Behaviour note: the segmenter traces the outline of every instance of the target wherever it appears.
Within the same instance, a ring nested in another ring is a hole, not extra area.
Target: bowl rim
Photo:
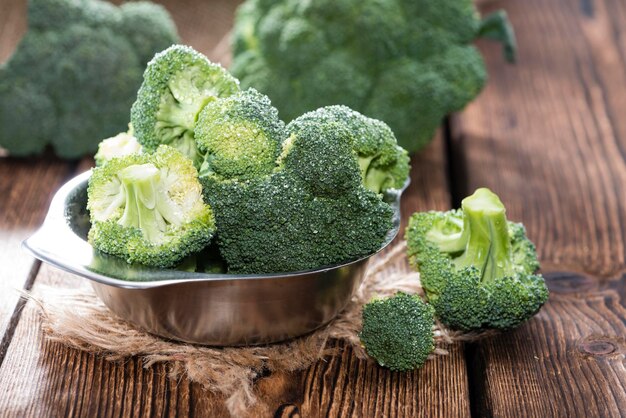
[[[72,262],[70,256],[57,247],[53,248],[49,245],[49,237],[55,235],[56,241],[71,240],[83,250],[91,249],[92,254],[95,249],[85,240],[76,234],[70,227],[67,221],[66,211],[68,198],[87,183],[92,173],[92,168],[74,177],[61,186],[52,199],[49,209],[42,225],[34,234],[22,242],[22,247],[38,259],[54,266],[96,282],[120,288],[133,289],[143,289],[167,286],[177,284],[207,282],[222,282],[234,280],[260,280],[294,278],[324,273],[362,262],[387,248],[399,233],[401,216],[400,199],[402,194],[411,183],[408,177],[401,189],[391,189],[386,192],[388,197],[392,199],[390,203],[394,210],[393,227],[388,231],[385,241],[378,250],[368,255],[335,265],[325,266],[316,269],[266,274],[240,274],[188,272],[172,269],[147,268],[140,270],[141,274],[161,276],[175,276],[175,278],[169,278],[146,280],[132,280],[113,277],[98,272],[81,263]]]

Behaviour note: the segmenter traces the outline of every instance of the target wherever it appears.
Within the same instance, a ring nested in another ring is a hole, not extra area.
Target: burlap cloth
[[[234,416],[243,416],[257,401],[253,388],[255,379],[263,373],[280,371],[287,372],[305,369],[325,356],[337,354],[337,348],[327,348],[329,339],[344,340],[358,358],[367,358],[366,354],[360,344],[358,333],[361,327],[361,310],[363,305],[375,296],[388,296],[400,291],[413,294],[422,292],[418,273],[412,272],[389,273],[388,266],[397,267],[398,261],[405,253],[405,244],[403,243],[371,261],[362,286],[343,312],[328,325],[306,336],[282,343],[256,347],[214,348],[169,341],[135,328],[109,311],[91,290],[44,287],[27,297],[35,301],[41,312],[43,328],[47,338],[80,350],[103,355],[109,360],[121,360],[133,356],[141,357],[146,368],[156,363],[166,363],[171,377],[178,378],[185,376],[192,381],[200,383],[206,390],[224,394],[229,412]],[[447,354],[445,347],[455,341],[475,340],[480,335],[451,332],[438,324],[434,328],[436,348],[430,358]]]

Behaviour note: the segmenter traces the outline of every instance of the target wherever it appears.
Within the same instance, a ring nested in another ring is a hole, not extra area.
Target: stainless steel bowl
[[[369,256],[339,265],[301,272],[261,275],[208,274],[171,270],[158,270],[130,264],[97,251],[85,240],[90,225],[86,206],[89,170],[69,181],[56,194],[41,228],[23,244],[34,256],[50,264],[91,280],[94,290],[109,309],[119,316],[150,332],[164,337],[192,343],[219,346],[249,345],[276,342],[305,334],[327,323],[344,308],[362,281]],[[400,222],[400,195],[408,184],[408,180],[403,189],[388,193],[385,197],[395,208],[394,224],[379,251],[385,248],[397,235]]]

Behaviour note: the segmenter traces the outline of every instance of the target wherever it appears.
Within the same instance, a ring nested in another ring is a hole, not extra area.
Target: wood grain
[[[626,45],[625,41],[626,4],[621,0],[557,1],[528,0],[523,2],[493,2],[490,7],[506,7],[516,29],[520,46],[519,63],[514,66],[504,66],[497,46],[482,43],[481,48],[485,54],[490,76],[489,84],[479,99],[452,120],[451,146],[455,155],[465,157],[453,163],[465,194],[480,186],[488,186],[499,194],[507,207],[509,218],[525,222],[530,238],[536,242],[551,292],[550,300],[535,318],[519,329],[469,347],[467,352],[474,414],[481,416],[622,416],[626,410],[626,375],[624,367],[626,324],[624,271],[626,252],[626,119],[622,116],[626,98]]]
[[[16,311],[20,297],[16,289],[21,289],[30,285],[40,263],[21,249],[21,242],[37,229],[42,222],[53,194],[71,172],[71,165],[51,157],[25,160],[4,158],[0,157],[0,219],[0,364],[10,337],[10,333],[14,324],[19,318],[19,310]]]

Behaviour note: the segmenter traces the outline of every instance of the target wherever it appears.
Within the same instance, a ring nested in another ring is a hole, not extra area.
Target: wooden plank
[[[0,4],[0,64],[4,62],[13,52],[17,44],[25,32],[27,24],[26,21],[26,0],[3,0]]]
[[[506,7],[516,29],[520,46],[519,63],[515,66],[504,66],[497,46],[480,43],[488,64],[490,82],[480,98],[463,113],[452,119],[452,147],[455,154],[464,154],[464,161],[457,161],[456,167],[466,167],[454,179],[463,183],[465,195],[480,186],[489,186],[502,197],[511,219],[523,221],[531,238],[536,242],[551,292],[551,298],[539,315],[516,331],[498,336],[471,347],[468,353],[475,413],[479,415],[516,416],[621,416],[626,410],[626,374],[624,363],[626,324],[624,271],[626,252],[626,119],[622,118],[626,97],[626,44],[624,36],[626,5],[622,0],[580,1],[576,0],[492,2],[490,8]]]
[[[31,284],[39,264],[20,248],[22,240],[28,237],[42,222],[53,194],[70,172],[71,168],[69,164],[53,158],[46,158],[25,160],[0,157],[0,326],[0,364],[10,337],[6,332],[11,330],[20,313],[14,311],[20,298],[16,289],[21,289]]]

